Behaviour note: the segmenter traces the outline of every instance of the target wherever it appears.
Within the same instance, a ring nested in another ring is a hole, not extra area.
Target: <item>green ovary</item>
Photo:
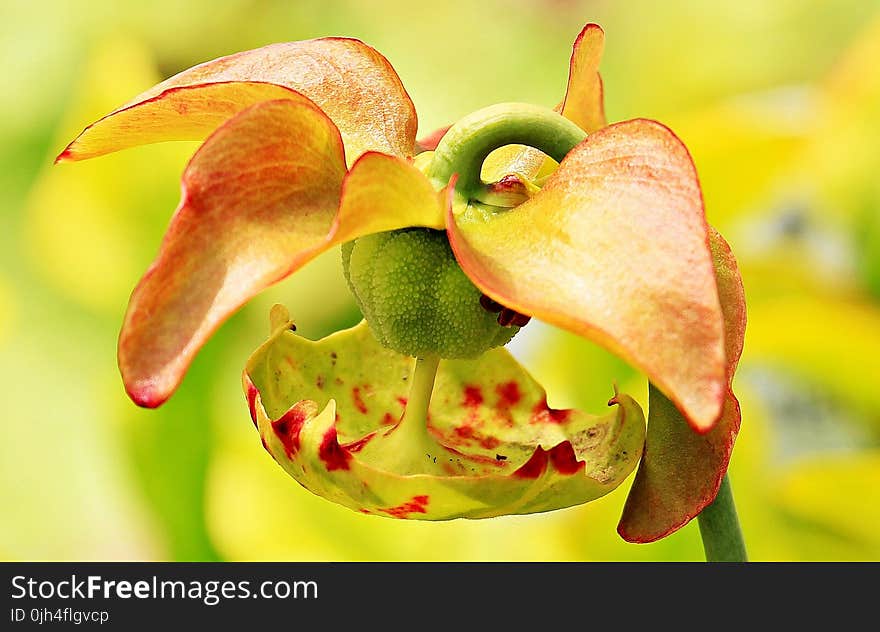
[[[473,358],[492,348],[506,344],[520,328],[514,326],[504,327],[497,323],[497,315],[484,310],[480,304],[481,293],[468,279],[455,259],[444,231],[419,228],[411,228],[365,236],[343,245],[342,252],[344,271],[350,287],[374,335],[381,344],[400,353],[416,357],[438,356],[442,358]]]

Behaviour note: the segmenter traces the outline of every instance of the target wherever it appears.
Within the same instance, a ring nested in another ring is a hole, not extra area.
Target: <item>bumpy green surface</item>
[[[497,324],[497,315],[486,311],[479,304],[481,293],[464,274],[455,259],[444,231],[414,228],[369,235],[342,246],[343,265],[348,282],[365,317],[378,341],[385,346],[406,355],[417,357],[436,355],[443,358],[472,358],[492,348],[506,344],[517,331],[518,327],[503,327]]]

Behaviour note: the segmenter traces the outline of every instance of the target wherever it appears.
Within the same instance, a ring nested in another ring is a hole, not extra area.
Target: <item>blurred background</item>
[[[608,36],[602,68],[609,121],[654,117],[674,129],[693,152],[703,186],[709,219],[730,241],[742,269],[750,309],[745,351],[735,386],[743,405],[743,425],[730,470],[742,525],[753,560],[880,560],[880,2],[872,0],[601,1],[354,1],[212,0],[128,2],[93,0],[3,0],[0,11],[4,88],[0,93],[0,379],[4,385],[0,450],[0,559],[15,560],[698,560],[703,558],[696,521],[658,544],[628,545],[614,532],[630,482],[594,504],[543,515],[431,524],[363,516],[320,499],[300,488],[264,452],[248,416],[240,385],[242,364],[267,335],[267,311],[274,301],[287,304],[305,336],[318,337],[360,320],[341,275],[338,251],[329,253],[253,301],[229,321],[200,353],[178,393],[159,411],[143,411],[126,399],[116,367],[115,342],[130,291],[153,258],[179,195],[179,175],[197,143],[150,145],[82,163],[52,167],[53,157],[86,125],[172,73],[208,59],[274,42],[332,35],[357,36],[385,53],[400,75],[420,114],[420,136],[490,103],[515,100],[555,106],[564,92],[572,40],[587,21],[599,22]],[[536,323],[519,334],[513,350],[549,391],[551,405],[601,410],[614,382],[643,397],[643,381],[629,368],[587,342]]]

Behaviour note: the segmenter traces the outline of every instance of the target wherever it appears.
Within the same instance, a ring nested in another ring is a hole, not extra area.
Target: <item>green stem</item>
[[[518,144],[526,145],[539,149],[555,160],[561,161],[569,151],[586,137],[586,133],[575,124],[551,109],[527,104],[505,103],[491,106],[477,111],[463,118],[450,128],[436,148],[427,175],[438,189],[445,187],[454,174],[459,174],[455,191],[471,199],[481,188],[480,172],[485,158],[494,150],[505,145]]]
[[[710,562],[747,562],[747,554],[734,503],[729,477],[725,474],[715,500],[699,514],[698,521],[706,558]]]
[[[427,436],[427,414],[431,399],[435,379],[440,359],[437,355],[424,358],[417,358],[411,377],[410,387],[405,414],[401,422],[401,427],[396,432],[403,430],[412,437],[416,432]]]
[[[393,471],[405,474],[423,473],[439,452],[439,446],[429,433],[427,427],[427,415],[440,358],[436,355],[423,358],[417,358],[410,379],[410,388],[404,416],[382,443],[384,452],[388,455],[389,463],[393,463]]]

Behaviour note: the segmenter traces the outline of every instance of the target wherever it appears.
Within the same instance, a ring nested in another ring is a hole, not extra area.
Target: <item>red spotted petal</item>
[[[366,514],[440,521],[460,517],[477,518],[548,511],[587,502],[610,492],[626,478],[639,460],[644,440],[644,420],[638,403],[621,393],[614,397],[606,414],[592,415],[576,410],[559,410],[548,407],[545,392],[503,348],[494,349],[473,360],[441,360],[426,420],[407,419],[409,383],[414,360],[379,345],[365,322],[314,342],[292,333],[285,309],[276,305],[271,313],[272,335],[249,359],[242,380],[248,404],[266,450],[301,485],[316,494]]]
[[[723,319],[708,241],[708,233],[698,181],[688,150],[666,127],[649,120],[633,120],[601,129],[571,151],[540,192],[515,209],[494,212],[475,206],[448,211],[447,230],[457,259],[468,276],[490,298],[518,312],[545,320],[598,342],[644,371],[683,412],[696,430],[707,432],[720,416],[726,389]]]

